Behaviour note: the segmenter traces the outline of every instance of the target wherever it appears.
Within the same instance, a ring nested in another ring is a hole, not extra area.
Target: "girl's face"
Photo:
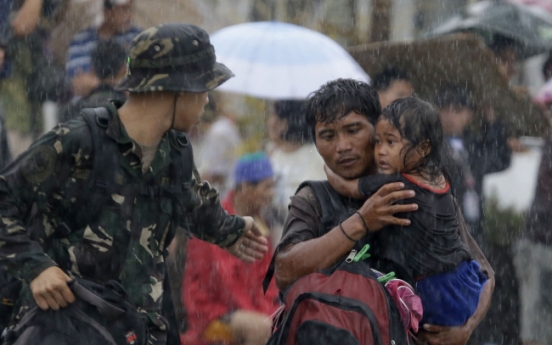
[[[422,154],[417,150],[407,150],[411,144],[408,140],[402,138],[397,128],[391,122],[386,119],[381,119],[376,123],[375,146],[375,159],[379,172],[383,174],[406,173],[413,169],[422,158]],[[405,155],[408,151],[408,156],[405,161]]]

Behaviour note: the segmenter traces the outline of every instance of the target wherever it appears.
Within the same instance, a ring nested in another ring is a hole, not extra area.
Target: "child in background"
[[[380,174],[364,177],[359,180],[346,181],[326,169],[332,185],[344,194],[367,198],[384,185],[393,182],[404,182],[406,190],[415,190],[415,197],[401,201],[406,204],[415,203],[419,206],[417,211],[396,216],[411,219],[411,225],[406,227],[388,226],[377,233],[374,248],[370,249],[374,268],[384,272],[395,271],[398,278],[415,283],[424,309],[422,324],[426,323],[445,326],[462,326],[476,310],[486,278],[480,270],[479,264],[473,260],[462,242],[458,231],[459,217],[450,187],[449,160],[443,138],[443,131],[437,111],[431,104],[413,97],[409,97],[395,101],[385,108],[376,125],[375,146],[375,158]]]
[[[187,314],[188,328],[187,332],[181,335],[181,344],[208,345],[214,344],[239,345],[264,345],[270,336],[271,316],[280,306],[277,289],[273,281],[264,295],[261,283],[270,264],[270,255],[265,255],[262,260],[252,264],[246,263],[234,257],[224,249],[212,244],[193,238],[188,241],[186,265],[183,282],[183,299]],[[235,186],[221,203],[224,209],[230,214],[251,214],[264,236],[269,237],[274,224],[265,212],[271,205],[274,191],[274,173],[268,157],[263,153],[243,155],[237,162],[234,171],[234,181]]]

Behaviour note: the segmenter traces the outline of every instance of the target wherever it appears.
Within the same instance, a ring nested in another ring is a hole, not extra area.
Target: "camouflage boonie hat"
[[[208,34],[202,29],[196,26],[187,24],[164,24],[147,29],[134,38],[131,44],[127,65],[127,74],[115,89],[136,92],[167,91],[205,92],[216,88],[234,75],[225,65],[217,63],[214,48],[210,42]]]

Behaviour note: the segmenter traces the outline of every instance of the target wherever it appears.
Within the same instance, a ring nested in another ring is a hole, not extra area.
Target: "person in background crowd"
[[[411,96],[413,93],[413,87],[410,81],[408,74],[403,70],[395,68],[386,68],[373,79],[373,86],[376,90],[381,104],[382,109],[397,99]]]
[[[9,15],[13,4],[13,0],[0,0],[0,65],[0,79],[3,79],[9,76],[11,72],[11,63],[7,57],[6,59],[6,46],[9,42],[10,30],[10,26]]]
[[[277,290],[273,282],[265,295],[262,290],[261,283],[270,263],[270,256],[266,255],[264,259],[254,264],[246,264],[215,245],[208,244],[197,239],[190,239],[188,243],[187,263],[185,270],[183,286],[183,298],[187,313],[188,331],[181,336],[182,344],[203,344],[218,343],[254,345],[264,345],[270,334],[271,320],[270,316],[279,306]],[[221,204],[229,214],[251,214],[265,236],[269,237],[271,229],[271,220],[266,219],[264,211],[270,207],[274,190],[274,175],[270,161],[264,153],[243,155],[237,162],[234,177],[235,187]]]
[[[0,104],[0,171],[11,162],[12,158],[11,152],[7,138],[6,129],[4,123],[4,119],[5,115],[1,103]],[[6,66],[5,52],[2,41],[0,35],[0,79],[4,78],[10,73],[5,71],[10,68]]]
[[[6,57],[6,53],[5,48],[8,41],[9,29],[9,23],[8,16],[10,12],[11,4],[11,0],[0,0],[0,81],[5,78],[9,77],[11,70],[10,62]],[[7,135],[4,122],[5,114],[3,110],[1,102],[0,103],[0,170],[2,169],[11,162],[12,158],[11,152],[7,138]]]
[[[221,197],[225,197],[231,187],[232,175],[235,164],[238,157],[238,150],[242,144],[242,140],[237,126],[234,119],[218,109],[215,95],[211,94],[209,100],[201,125],[205,131],[205,135],[199,140],[199,148],[197,151],[198,163],[198,168],[202,177],[214,186],[219,192]]]
[[[521,339],[524,345],[543,345],[552,343],[552,306],[549,293],[552,287],[552,231],[550,231],[552,222],[552,136],[549,135],[542,149],[542,157],[537,180],[535,197],[531,209],[527,216],[527,230],[523,233],[518,243],[514,246],[515,256],[515,265],[519,283],[519,292],[521,304]]]
[[[272,145],[270,156],[276,178],[276,184],[275,205],[282,219],[286,218],[290,197],[294,195],[301,182],[308,180],[320,180],[325,179],[324,166],[324,161],[318,153],[308,126],[305,119],[305,101],[279,101],[274,104],[274,111],[268,119],[268,125],[269,139]]]
[[[518,313],[517,286],[510,248],[496,245],[485,235],[483,205],[483,179],[486,174],[502,171],[509,167],[511,159],[511,150],[508,144],[508,131],[506,126],[496,115],[493,108],[489,106],[477,108],[470,99],[466,89],[456,86],[447,86],[439,91],[435,102],[438,107],[445,135],[452,149],[453,159],[458,167],[458,174],[452,182],[452,187],[472,235],[482,248],[492,266],[496,268],[496,285],[492,303],[486,317],[474,332],[470,340],[470,344],[496,343],[501,344],[515,344],[517,333]],[[477,112],[482,113],[479,118]],[[503,312],[509,310],[508,314]]]
[[[66,68],[68,78],[71,80],[73,93],[77,96],[86,96],[100,84],[100,81],[92,70],[92,65],[91,54],[99,41],[110,39],[116,40],[126,48],[132,40],[141,30],[132,25],[132,10],[133,0],[104,0],[103,23],[98,27],[91,27],[80,32],[75,35],[70,43],[68,50]]]
[[[525,98],[529,97],[529,90],[527,87],[519,85],[519,81],[516,78],[516,65],[520,62],[516,45],[518,42],[511,38],[503,36],[499,34],[494,34],[493,41],[488,47],[493,51],[496,61],[499,66],[500,70],[509,82],[510,86],[516,93],[520,97]],[[525,152],[529,149],[521,142],[519,138],[511,137],[508,140],[508,144],[512,152]],[[544,70],[543,74],[547,74]]]
[[[113,89],[124,76],[126,71],[126,67],[125,63],[127,52],[125,48],[121,44],[114,40],[106,40],[98,43],[91,55],[92,66],[92,70],[100,82],[98,86],[87,95],[81,99],[75,100],[68,104],[60,117],[60,122],[68,121],[73,116],[77,115],[81,109],[88,108],[93,108],[105,105],[107,101],[111,100],[123,102],[127,99],[124,92]]]
[[[0,102],[4,105],[6,125],[14,153],[19,153],[25,150],[35,138],[43,132],[42,113],[42,103],[47,100],[62,101],[67,98],[65,94],[66,86],[64,70],[53,58],[48,48],[49,33],[62,19],[68,6],[69,0],[0,0],[0,30],[4,36],[6,57],[9,61],[8,69],[3,72],[4,78],[0,79]]]
[[[496,34],[494,37],[493,42],[489,47],[493,52],[495,54],[496,60],[505,76],[510,80],[514,76],[516,72],[515,66],[517,61],[517,53],[515,44],[516,44],[515,40],[509,38],[501,35]]]
[[[454,160],[459,168],[459,175],[451,183],[466,220],[476,240],[481,241],[481,231],[483,192],[483,177],[487,174],[504,170],[510,166],[511,152],[508,146],[508,132],[506,127],[494,114],[494,109],[487,107],[482,110],[486,113],[480,121],[475,119],[476,108],[469,98],[467,90],[456,86],[447,86],[439,91],[435,103],[438,108],[445,136],[452,149]]]

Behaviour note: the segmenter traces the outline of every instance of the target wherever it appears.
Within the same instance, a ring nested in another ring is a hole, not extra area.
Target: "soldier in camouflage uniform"
[[[251,262],[262,257],[267,250],[266,243],[250,217],[229,216],[221,207],[218,194],[207,182],[202,182],[194,166],[192,179],[183,184],[188,194],[183,203],[175,203],[170,196],[154,194],[155,188],[143,188],[145,192],[129,197],[122,192],[110,194],[101,205],[97,205],[96,189],[83,197],[94,169],[113,169],[114,179],[123,192],[126,186],[173,186],[175,167],[183,165],[172,158],[185,147],[187,138],[170,130],[187,131],[198,121],[208,100],[207,93],[233,76],[230,70],[216,61],[213,47],[206,32],[194,25],[170,24],[150,28],[136,37],[131,45],[127,76],[118,84],[118,89],[131,91],[124,105],[110,103],[107,108],[109,119],[106,125],[102,152],[96,152],[90,128],[83,116],[61,124],[35,142],[27,152],[4,171],[0,179],[0,264],[23,282],[23,289],[13,315],[14,325],[28,309],[36,304],[43,309],[58,309],[74,301],[74,296],[66,284],[73,276],[100,282],[117,279],[127,291],[129,300],[149,318],[150,344],[166,344],[168,329],[162,311],[163,281],[165,277],[164,251],[178,230],[186,229],[200,239],[217,244],[243,260]],[[93,167],[94,157],[116,146],[111,167]],[[168,194],[179,194],[175,186]],[[88,223],[74,226],[84,219]],[[185,216],[177,216],[180,210]]]

